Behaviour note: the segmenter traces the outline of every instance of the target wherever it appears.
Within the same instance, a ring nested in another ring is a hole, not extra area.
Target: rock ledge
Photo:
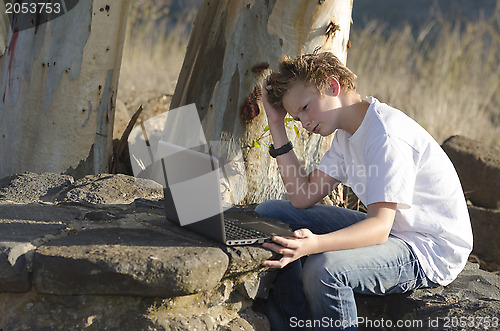
[[[254,299],[266,297],[273,272],[261,267],[261,262],[272,257],[271,252],[256,246],[230,248],[206,239],[168,222],[164,213],[161,188],[152,182],[137,183],[133,177],[122,175],[106,175],[88,176],[76,181],[71,176],[27,173],[0,179],[0,330],[61,330],[86,328],[120,330],[269,330],[269,323]],[[415,291],[411,294],[381,297],[358,296],[359,314],[367,321],[406,319],[420,319],[428,322],[438,318],[441,329],[447,319],[463,316],[474,318],[498,316],[500,309],[500,278],[470,264],[450,286]]]

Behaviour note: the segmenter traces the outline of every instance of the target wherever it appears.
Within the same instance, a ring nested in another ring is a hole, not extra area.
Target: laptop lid
[[[219,162],[215,157],[190,149],[159,140],[155,160],[161,160],[161,170],[165,179],[164,191],[165,201],[165,207],[167,219],[205,236],[221,242],[225,242],[225,235],[223,226],[222,203],[220,191]]]

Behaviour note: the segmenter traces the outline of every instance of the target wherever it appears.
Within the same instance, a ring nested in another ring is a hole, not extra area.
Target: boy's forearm
[[[280,122],[282,123],[269,123],[269,127],[274,147],[278,148],[282,146],[287,143],[288,143],[289,139],[285,128],[284,122]]]
[[[300,190],[307,192],[307,186],[309,182],[309,176],[301,165],[293,149],[291,151],[276,158],[281,176],[286,190],[293,205],[296,197],[300,194]],[[289,141],[284,124],[270,124],[270,130],[274,147],[278,148],[284,145]]]
[[[350,249],[386,243],[392,226],[392,222],[373,217],[369,217],[361,221],[343,229],[333,232],[321,235],[318,235],[318,251],[313,253],[320,253],[330,251]]]

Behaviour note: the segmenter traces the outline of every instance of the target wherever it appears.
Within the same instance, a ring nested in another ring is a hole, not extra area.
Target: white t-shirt
[[[431,135],[412,119],[400,111],[380,102],[376,98],[370,97],[366,99],[370,104],[362,123],[353,136],[343,130],[337,130],[330,149],[326,153],[318,166],[318,169],[351,187],[353,191],[366,206],[378,202],[389,202],[398,203],[391,234],[402,239],[412,247],[428,278],[434,282],[444,285],[451,283],[463,268],[472,249],[473,237],[467,208],[463,192],[456,170],[445,153]]]

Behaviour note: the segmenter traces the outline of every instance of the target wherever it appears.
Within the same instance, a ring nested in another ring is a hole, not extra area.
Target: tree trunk
[[[92,0],[73,2],[56,2],[62,5],[60,15],[43,24],[44,14],[13,14],[10,28],[4,29],[6,20],[5,9],[0,15],[4,15],[0,21],[0,56],[0,101],[0,177],[25,171],[62,173],[66,171],[77,176],[107,172],[112,149],[114,110],[129,0],[114,1]]]
[[[277,169],[277,163],[268,156],[269,137],[259,140],[267,124],[260,96],[260,87],[269,70],[277,68],[278,60],[284,55],[294,56],[312,52],[318,46],[335,54],[345,63],[347,53],[352,5],[352,0],[330,0],[322,1],[300,0],[251,1],[205,0],[201,6],[195,20],[186,55],[171,105],[171,109],[195,102],[208,141],[235,140],[242,148],[245,161],[248,190],[244,203],[255,203],[270,199],[283,198],[285,191]],[[299,158],[307,170],[312,170],[330,145],[331,138],[322,138],[318,135],[311,135],[300,128],[301,139],[297,137],[292,127],[289,134]]]

